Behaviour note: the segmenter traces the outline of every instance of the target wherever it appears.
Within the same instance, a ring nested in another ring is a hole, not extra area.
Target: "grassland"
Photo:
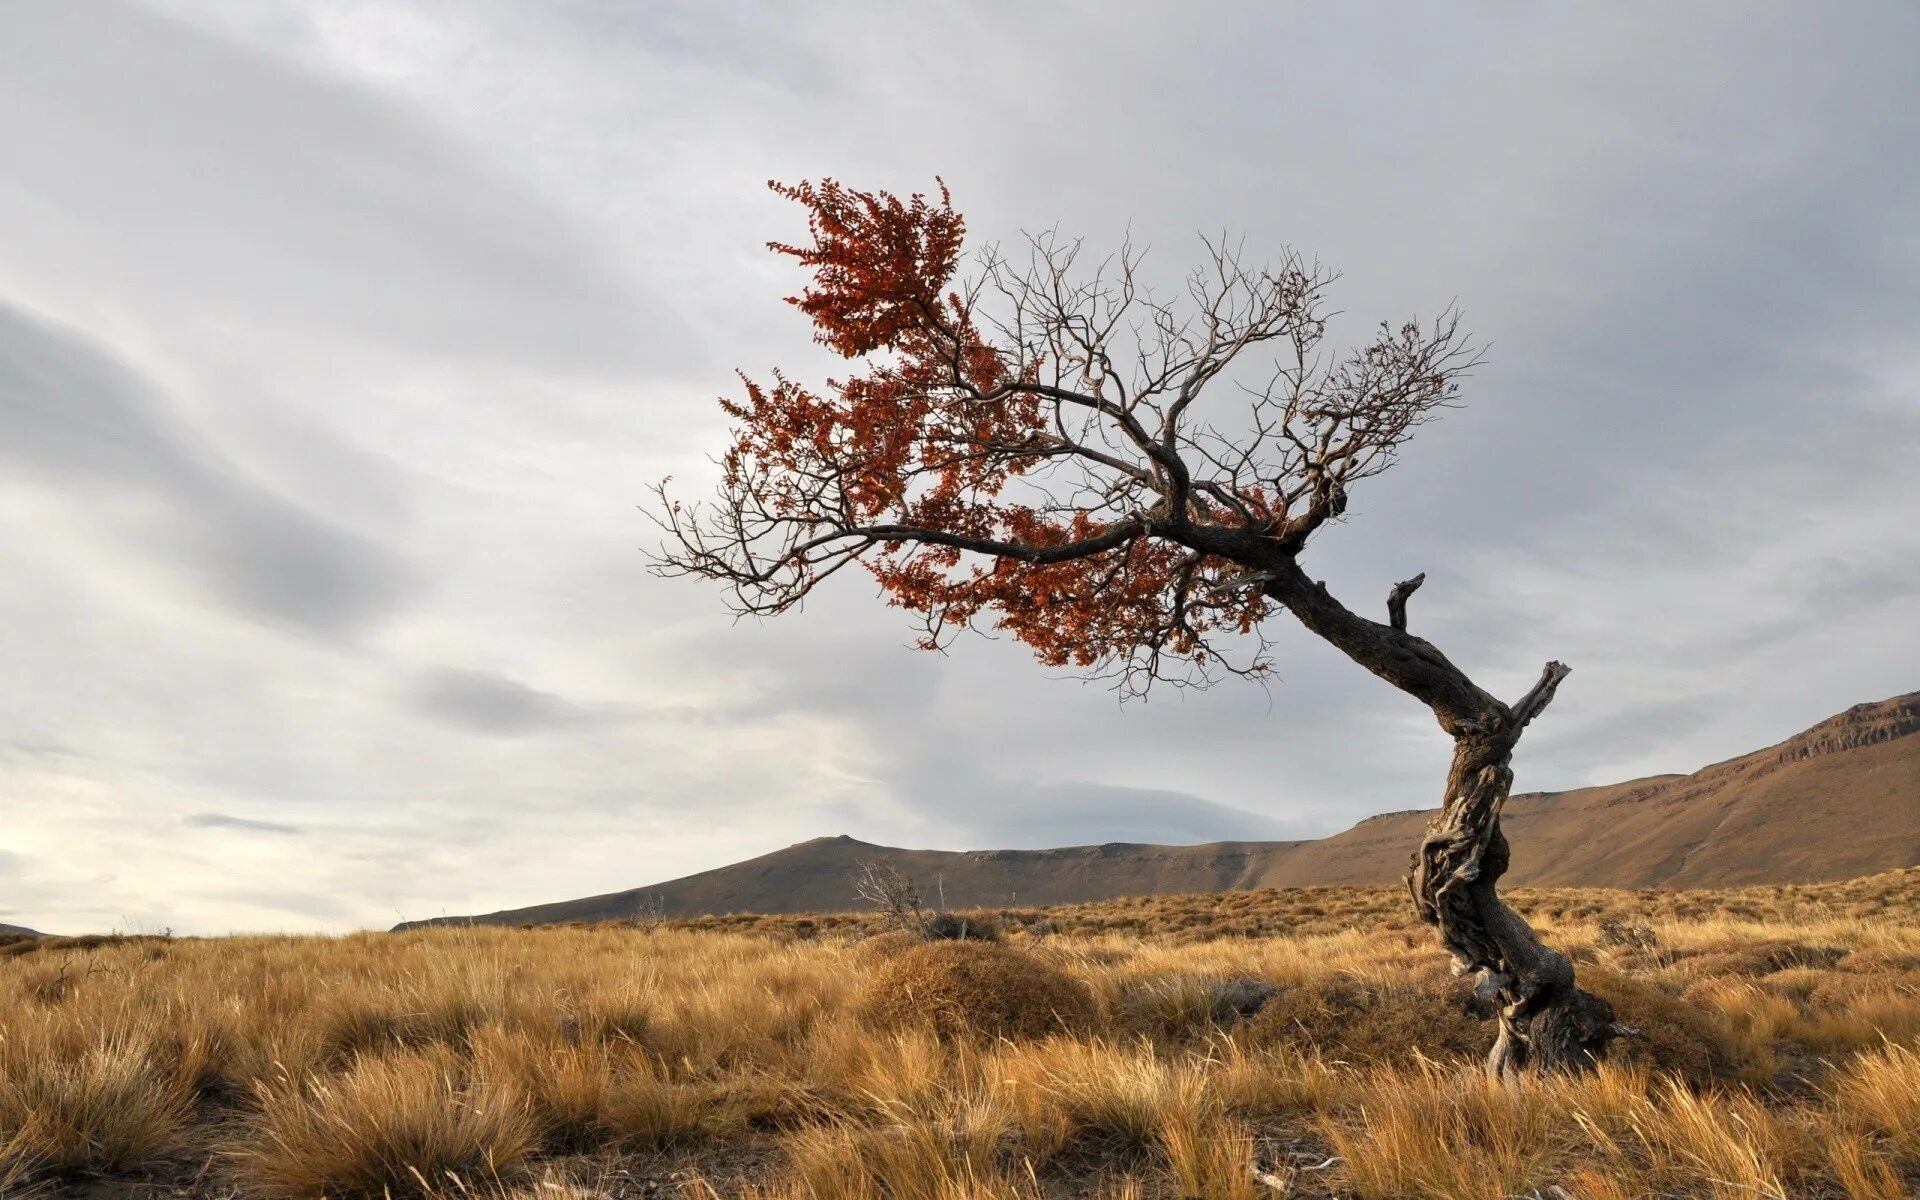
[[[1515,901],[1644,1034],[1590,1077],[1500,1088],[1473,1071],[1492,1030],[1391,888],[1236,893],[982,914],[1007,929],[1000,945],[913,943],[866,916],[719,918],[657,927],[437,928],[342,937],[110,938],[0,944],[0,1193],[104,1197],[617,1196],[754,1197],[760,1200],[960,1200],[967,1197],[1539,1197],[1879,1198],[1920,1195],[1920,869],[1842,884],[1705,893],[1520,891]],[[1245,1021],[1222,1010],[1216,983],[1258,979],[1280,990]]]

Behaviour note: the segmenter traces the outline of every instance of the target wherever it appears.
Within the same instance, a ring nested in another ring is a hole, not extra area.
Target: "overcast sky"
[[[1552,656],[1576,669],[1516,758],[1520,789],[1560,788],[1699,766],[1779,739],[1846,706],[1920,688],[1920,400],[1920,10],[1909,3],[1531,6],[565,3],[8,0],[0,17],[0,922],[50,929],[338,930],[634,888],[826,834],[941,848],[1325,835],[1373,812],[1436,804],[1449,746],[1427,712],[1277,617],[1279,679],[1129,704],[1004,642],[964,641],[945,659],[911,651],[911,623],[851,575],[804,611],[765,625],[731,624],[715,587],[648,575],[645,487],[666,474],[704,491],[733,369],[826,372],[787,296],[801,278],[761,246],[805,227],[763,182],[825,176],[907,192],[944,175],[979,242],[1055,226],[1109,245],[1130,229],[1162,270],[1182,270],[1203,231],[1234,230],[1256,256],[1292,245],[1340,270],[1346,335],[1457,303],[1491,352],[1452,412],[1313,545],[1310,569],[1354,607],[1378,611],[1392,581],[1426,570],[1414,623],[1489,689],[1515,698]]]

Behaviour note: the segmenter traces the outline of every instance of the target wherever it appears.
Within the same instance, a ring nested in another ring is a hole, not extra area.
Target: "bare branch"
[[[1365,343],[1341,353],[1327,344],[1333,272],[1290,251],[1262,265],[1225,237],[1203,239],[1205,257],[1171,297],[1153,294],[1133,244],[1096,263],[1081,242],[1050,231],[1028,237],[1020,262],[989,246],[969,278],[924,272],[953,272],[960,222],[945,205],[820,185],[778,189],[810,207],[815,245],[779,248],[815,270],[815,283],[797,302],[813,318],[820,341],[859,362],[858,373],[814,390],[780,375],[724,406],[736,424],[716,503],[681,508],[659,490],[657,573],[709,577],[728,585],[737,615],[772,615],[799,606],[815,587],[852,564],[872,572],[892,600],[921,617],[931,649],[965,629],[1012,632],[1048,662],[1117,676],[1129,693],[1164,678],[1199,682],[1266,669],[1259,619],[1284,597],[1271,572],[1346,511],[1352,487],[1390,465],[1401,443],[1457,394],[1458,379],[1476,360],[1451,309],[1431,324],[1382,325]],[[1422,689],[1479,705],[1470,683]]]
[[[1411,595],[1424,583],[1426,577],[1424,571],[1414,577],[1397,583],[1390,592],[1387,603],[1391,627],[1397,631],[1404,631],[1406,627],[1406,604]]]
[[[917,885],[911,876],[893,864],[867,858],[858,862],[858,872],[853,880],[855,896],[883,910],[899,927],[925,936],[928,931],[928,921]]]
[[[1544,710],[1553,698],[1559,684],[1571,671],[1571,667],[1556,661],[1550,661],[1545,665],[1540,679],[1512,708],[1514,721],[1513,730],[1514,736]]]

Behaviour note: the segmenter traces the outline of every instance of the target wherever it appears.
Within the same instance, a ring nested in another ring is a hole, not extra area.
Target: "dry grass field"
[[[1458,1197],[1617,1200],[1642,1197],[1900,1198],[1920,1192],[1920,869],[1850,883],[1707,893],[1518,891],[1514,900],[1644,1034],[1589,1078],[1492,1086],[1473,1070],[1492,1032],[1391,888],[1232,893],[985,915],[1006,930],[999,943],[918,943],[862,917],[720,919],[642,927],[450,928],[339,937],[53,939],[0,946],[0,1193],[130,1200],[135,1197],[620,1196],[955,1200],[971,1197]],[[1257,979],[1279,990],[1254,1017],[1237,1020],[1216,984]]]

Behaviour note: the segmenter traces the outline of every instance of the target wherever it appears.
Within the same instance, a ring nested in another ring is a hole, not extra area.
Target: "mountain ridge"
[[[1517,885],[1685,888],[1821,882],[1920,865],[1920,691],[1851,707],[1778,742],[1687,774],[1656,774],[1604,785],[1513,795],[1502,812],[1514,859],[1505,881]],[[844,834],[816,837],[748,860],[645,887],[467,917],[401,923],[396,929],[447,923],[530,924],[628,919],[657,901],[664,916],[837,911],[857,907],[850,879],[864,859],[892,863],[918,880],[928,902],[960,907],[1075,903],[1138,895],[1274,887],[1397,883],[1434,809],[1410,809],[1371,815],[1327,838],[1281,842],[1225,841],[1183,846],[1117,842],[1033,850],[916,850],[874,845]]]

